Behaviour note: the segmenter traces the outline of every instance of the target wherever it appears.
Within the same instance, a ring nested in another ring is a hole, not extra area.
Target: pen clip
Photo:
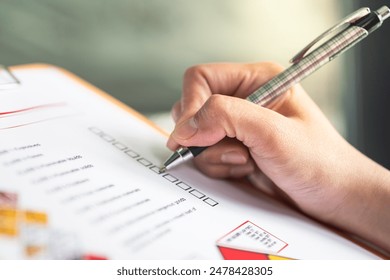
[[[347,24],[349,25],[350,24],[355,22],[363,17],[367,15],[371,12],[369,8],[365,7],[354,12],[343,19],[338,23],[334,26],[327,30],[319,36],[316,38],[290,60],[290,63],[296,63],[298,62],[305,57],[306,53],[317,43],[324,38],[342,27]]]

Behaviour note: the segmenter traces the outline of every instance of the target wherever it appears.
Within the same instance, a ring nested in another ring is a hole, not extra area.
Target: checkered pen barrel
[[[259,89],[246,98],[249,101],[264,106],[268,105],[278,97],[285,92],[295,84],[299,82],[343,52],[368,35],[368,31],[363,28],[355,26],[351,26],[346,30],[341,32],[323,44],[315,50],[296,63],[291,66],[283,72],[278,75],[265,84]]]

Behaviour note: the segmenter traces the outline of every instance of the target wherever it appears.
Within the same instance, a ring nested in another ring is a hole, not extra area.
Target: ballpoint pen
[[[376,11],[371,12],[369,8],[362,8],[349,15],[340,22],[316,38],[294,57],[291,60],[292,65],[284,71],[263,85],[247,97],[246,100],[262,106],[269,106],[274,100],[280,96],[295,84],[302,80],[342,53],[353,46],[372,32],[381,26],[382,22],[390,16],[390,10],[387,6],[383,6]],[[177,150],[166,160],[161,169],[162,172],[180,164],[196,156],[208,147],[182,147]],[[321,45],[308,54],[308,52],[313,46],[336,31],[340,31],[335,35],[327,40]]]

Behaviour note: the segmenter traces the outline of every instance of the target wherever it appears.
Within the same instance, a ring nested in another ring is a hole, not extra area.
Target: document
[[[0,259],[235,259],[252,254],[260,256],[273,255],[296,259],[380,259],[378,255],[353,242],[341,234],[324,226],[270,198],[248,185],[207,178],[189,163],[171,171],[160,172],[159,168],[170,153],[165,146],[167,134],[136,112],[72,74],[62,69],[47,65],[32,65],[13,68],[13,73],[21,82],[19,87],[0,91]],[[129,94],[136,94],[129,89]]]

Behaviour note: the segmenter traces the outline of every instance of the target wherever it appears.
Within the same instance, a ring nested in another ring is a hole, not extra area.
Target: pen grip
[[[203,147],[191,146],[192,147],[188,147],[188,148],[194,157],[198,155],[206,149],[207,149],[207,147]]]

